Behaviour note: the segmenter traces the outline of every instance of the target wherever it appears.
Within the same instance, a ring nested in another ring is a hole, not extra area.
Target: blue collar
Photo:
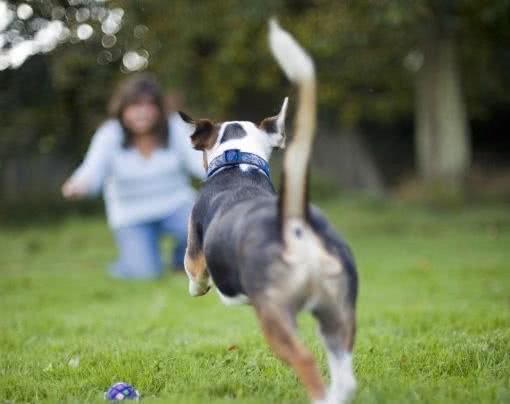
[[[242,152],[238,149],[227,149],[224,153],[212,160],[208,167],[207,174],[207,178],[212,177],[216,172],[222,168],[227,167],[237,166],[241,164],[246,164],[254,166],[263,171],[266,176],[270,179],[270,171],[268,162],[253,153]]]

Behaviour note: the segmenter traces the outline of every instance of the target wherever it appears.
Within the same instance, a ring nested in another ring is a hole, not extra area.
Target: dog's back
[[[282,243],[281,220],[279,216],[278,199],[267,177],[255,169],[242,170],[238,167],[232,167],[219,173],[204,185],[194,209],[194,216],[198,218],[196,224],[203,230],[203,249],[209,272],[215,285],[226,303],[231,302],[246,302],[248,296],[252,299],[263,299],[266,293],[273,293],[278,288],[278,294],[298,310],[304,306],[312,310],[319,305],[321,296],[326,297],[322,283],[341,282],[344,276],[348,284],[348,289],[353,297],[356,291],[355,264],[348,246],[325,219],[318,209],[311,208],[309,218],[312,231],[286,237],[294,243],[286,246]]]

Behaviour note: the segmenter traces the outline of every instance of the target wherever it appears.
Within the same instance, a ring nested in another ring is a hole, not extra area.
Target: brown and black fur
[[[194,295],[205,294],[213,284],[224,298],[244,296],[254,308],[267,341],[275,354],[293,367],[313,401],[323,403],[343,400],[343,396],[332,392],[334,388],[341,390],[341,386],[332,386],[328,394],[313,356],[297,337],[296,316],[300,310],[309,309],[317,321],[332,363],[341,362],[344,355],[352,353],[355,334],[355,306],[357,291],[357,275],[354,259],[346,242],[339,236],[320,211],[308,203],[308,164],[305,160],[304,177],[294,182],[302,184],[298,194],[291,195],[293,184],[283,179],[282,193],[276,194],[270,179],[259,169],[244,170],[237,166],[225,168],[205,181],[191,214],[186,259],[186,269],[190,278],[200,286]],[[220,144],[226,131],[218,132],[219,126],[205,120],[195,121],[183,114],[183,119],[195,125],[192,142],[197,149],[206,151],[215,144]],[[302,92],[298,114],[310,114],[310,110],[303,106],[302,97],[306,97],[306,91],[316,91],[314,86]],[[277,129],[270,118],[263,121],[260,127],[269,133]],[[284,176],[288,176],[295,163],[287,154],[284,166]],[[231,136],[243,137],[239,128],[231,129]],[[299,147],[300,139],[297,135],[293,143]]]

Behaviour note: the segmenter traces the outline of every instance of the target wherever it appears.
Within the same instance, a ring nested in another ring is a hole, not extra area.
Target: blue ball
[[[127,383],[123,382],[118,382],[111,386],[105,393],[105,399],[110,400],[139,400],[140,396],[139,392],[131,385]]]

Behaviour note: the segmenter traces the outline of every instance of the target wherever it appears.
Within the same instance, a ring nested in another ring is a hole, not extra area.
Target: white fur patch
[[[238,149],[244,152],[255,154],[268,162],[272,151],[272,145],[269,137],[266,132],[257,127],[254,123],[247,121],[229,121],[222,123],[216,144],[211,149],[206,151],[207,159],[208,163],[209,163],[229,149]],[[221,139],[226,126],[233,123],[236,123],[242,126],[247,135],[239,139],[232,139],[221,143]]]
[[[212,281],[210,276],[208,276],[204,279],[200,281],[196,281],[186,267],[186,260],[185,262],[185,271],[187,275],[189,280],[188,289],[190,295],[194,297],[201,296],[207,293],[212,285]]]
[[[299,218],[294,218],[287,221],[284,231],[284,237],[286,248],[284,254],[284,258],[293,265],[307,268],[307,272],[312,272],[319,276],[332,276],[339,275],[343,268],[337,258],[328,253],[320,239],[305,221]]]
[[[222,294],[220,290],[216,288],[216,290],[223,304],[228,305],[237,305],[248,304],[249,300],[247,296],[243,294],[240,294],[236,296],[232,297],[227,296]]]
[[[272,52],[279,65],[291,81],[300,81],[314,78],[314,65],[311,58],[289,33],[281,28],[275,19],[271,19],[269,23],[269,41]]]
[[[199,282],[194,281],[190,276],[189,280],[189,284],[188,291],[189,289],[189,294],[194,297],[201,296],[207,293],[209,290],[211,286],[209,279],[205,281]]]
[[[356,388],[356,382],[352,368],[352,354],[345,352],[340,354],[331,352],[328,351],[328,359],[331,376],[331,384],[328,391],[327,402],[329,404],[345,403],[351,398]]]
[[[337,293],[337,283],[336,279],[342,274],[343,268],[341,263],[338,258],[330,254],[325,248],[323,243],[308,224],[302,219],[289,219],[284,229],[284,238],[286,247],[283,253],[283,258],[292,268],[287,279],[292,288],[297,290],[300,289],[306,290],[307,299],[304,304],[304,309],[310,311],[329,299]]]

